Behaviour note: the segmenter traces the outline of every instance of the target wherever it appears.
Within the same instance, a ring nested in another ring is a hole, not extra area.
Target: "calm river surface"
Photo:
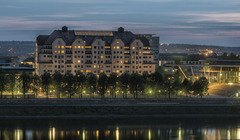
[[[172,118],[99,118],[101,119],[93,118],[87,118],[83,119],[75,118],[49,119],[2,119],[0,121],[0,138],[3,140],[63,140],[158,140],[156,139],[167,140],[169,139],[174,140],[217,140],[221,139],[225,140],[236,139],[240,139],[240,118],[182,118],[184,117],[178,118]]]

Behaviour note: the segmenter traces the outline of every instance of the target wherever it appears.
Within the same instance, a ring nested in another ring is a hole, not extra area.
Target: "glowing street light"
[[[240,96],[238,95],[240,94],[236,93],[236,97]]]

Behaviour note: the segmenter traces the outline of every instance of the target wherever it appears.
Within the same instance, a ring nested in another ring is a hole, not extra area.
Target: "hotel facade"
[[[56,71],[58,71],[62,74],[69,72],[73,74],[80,72],[86,74],[91,72],[94,74],[98,75],[103,72],[107,75],[109,75],[114,72],[120,75],[125,72],[132,73],[137,73],[142,74],[145,72],[151,73],[155,72],[156,61],[154,63],[154,57],[151,52],[149,42],[147,38],[138,36],[129,31],[124,31],[124,28],[120,27],[117,31],[98,31],[68,30],[68,28],[64,26],[61,30],[57,30],[53,31],[50,35],[39,35],[36,39],[36,49],[35,62],[36,74],[41,75],[45,72],[52,74]]]

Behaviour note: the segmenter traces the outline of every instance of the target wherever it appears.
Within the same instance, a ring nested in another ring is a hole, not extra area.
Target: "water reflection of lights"
[[[16,129],[14,132],[14,138],[17,140],[21,140],[23,137],[23,131],[20,129]]]
[[[227,140],[230,140],[231,138],[230,130],[228,128],[227,133]]]
[[[96,130],[96,137],[98,140],[99,136],[99,130]]]
[[[179,140],[182,140],[182,136],[181,133],[182,135],[181,127],[179,127],[178,136]]]
[[[240,139],[240,128],[237,128],[237,139]]]
[[[148,139],[151,140],[151,130],[149,128],[148,133]]]
[[[86,133],[84,129],[83,132],[82,139],[85,140],[86,138]]]
[[[49,133],[49,140],[55,140],[55,128],[53,127],[54,128],[50,128]]]
[[[117,126],[116,131],[116,140],[119,140],[119,128]]]

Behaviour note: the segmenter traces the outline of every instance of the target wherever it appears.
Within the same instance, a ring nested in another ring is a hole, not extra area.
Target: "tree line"
[[[1,98],[3,98],[3,93],[11,94],[13,98],[16,93],[21,93],[25,99],[27,93],[31,92],[35,97],[39,97],[39,93],[44,94],[48,98],[50,94],[54,94],[58,98],[66,97],[71,98],[73,96],[81,98],[88,94],[90,98],[94,98],[95,95],[99,95],[104,99],[106,94],[110,95],[112,99],[120,96],[123,98],[129,98],[129,95],[134,98],[145,97],[154,96],[152,97],[158,98],[162,96],[167,96],[171,99],[171,95],[177,95],[181,94],[186,95],[196,95],[203,96],[208,93],[208,81],[205,77],[201,77],[193,82],[188,79],[184,79],[180,72],[178,70],[173,74],[169,75],[159,68],[153,74],[144,73],[141,75],[137,73],[131,73],[133,74],[125,73],[119,75],[116,73],[112,73],[108,76],[104,73],[100,73],[98,77],[94,73],[89,73],[86,75],[80,72],[74,75],[70,73],[62,74],[57,71],[52,75],[46,72],[43,75],[39,76],[35,74],[33,75],[29,73],[24,72],[17,74],[13,72],[7,73],[0,71],[0,88]]]

